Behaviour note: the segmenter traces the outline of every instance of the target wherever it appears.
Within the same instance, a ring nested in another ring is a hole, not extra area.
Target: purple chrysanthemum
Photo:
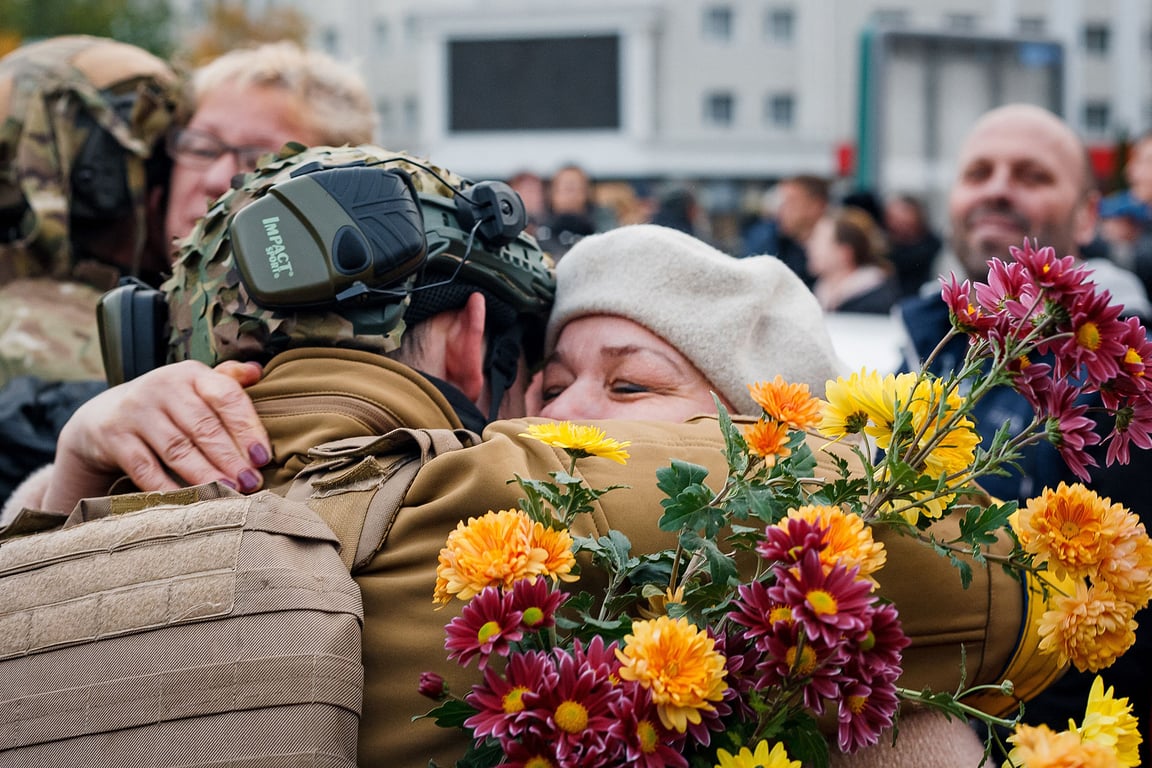
[[[491,668],[485,669],[483,682],[474,686],[471,692],[465,696],[465,701],[479,711],[465,721],[465,726],[473,730],[478,741],[491,736],[506,745],[524,734],[532,723],[542,721],[547,714],[530,709],[525,697],[539,690],[554,686],[557,671],[551,657],[543,652],[531,651],[514,653],[510,656],[503,676]]]
[[[1042,394],[1039,412],[1047,421],[1046,429],[1049,441],[1056,447],[1069,469],[1084,481],[1090,481],[1089,466],[1098,466],[1096,461],[1086,449],[1100,442],[1100,436],[1094,431],[1095,423],[1086,415],[1087,405],[1075,403],[1080,390],[1063,380],[1054,381],[1051,390]]]
[[[826,574],[817,551],[807,551],[797,569],[776,568],[777,584],[767,590],[769,597],[790,607],[794,618],[803,628],[808,639],[820,639],[824,645],[833,646],[846,637],[853,637],[866,628],[866,615],[870,608],[871,582],[857,578],[858,569],[847,569],[836,563]]]
[[[779,525],[771,525],[766,528],[764,538],[756,547],[757,553],[767,561],[787,565],[794,565],[800,562],[807,551],[819,552],[826,547],[824,527],[807,519],[795,517],[785,518],[783,527]]]
[[[613,764],[635,766],[639,768],[660,768],[667,766],[678,768],[687,768],[688,764],[682,753],[684,734],[664,729],[648,689],[634,682],[624,681],[621,685],[620,695],[612,702],[612,709],[620,724],[620,744],[623,754]]]
[[[475,657],[479,657],[479,668],[485,669],[489,657],[494,653],[505,656],[511,651],[510,644],[522,639],[521,613],[512,608],[511,594],[503,594],[498,587],[490,586],[481,591],[463,608],[460,615],[452,619],[447,626],[445,646],[450,652],[447,656],[465,666]]]
[[[581,663],[574,655],[560,649],[554,649],[553,656],[556,672],[552,685],[525,695],[525,704],[533,710],[546,713],[544,720],[528,724],[529,731],[552,744],[558,765],[575,767],[595,764],[619,741],[621,725],[612,710],[612,703],[621,693],[609,677],[600,675],[601,666],[591,667]]]
[[[555,615],[560,606],[566,601],[568,596],[557,588],[553,581],[544,579],[522,579],[514,582],[511,593],[511,607],[522,614],[521,622],[523,630],[530,631],[545,629],[555,626]]]
[[[839,702],[837,711],[838,729],[837,739],[840,750],[849,753],[876,744],[881,733],[892,724],[898,705],[895,686],[889,683],[883,683],[873,686],[858,683],[847,686]]]

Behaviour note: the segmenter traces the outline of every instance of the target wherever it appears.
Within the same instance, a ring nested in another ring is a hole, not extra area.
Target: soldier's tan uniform
[[[448,766],[463,753],[464,743],[456,733],[410,717],[432,708],[416,691],[420,671],[443,673],[456,693],[463,696],[479,678],[475,666],[465,669],[446,661],[443,627],[463,605],[459,600],[438,611],[432,603],[438,553],[457,522],[493,510],[516,508],[520,489],[507,481],[515,475],[540,478],[569,467],[565,453],[518,435],[529,421],[514,420],[492,423],[478,445],[438,456],[420,470],[381,549],[365,566],[353,571],[364,599],[365,696],[360,732],[359,765],[423,768],[430,758]],[[998,567],[977,567],[971,588],[962,588],[957,570],[930,549],[903,536],[879,534],[888,549],[888,565],[877,575],[883,596],[894,601],[912,645],[905,652],[903,687],[951,691],[960,686],[961,653],[966,653],[968,685],[996,684],[1011,675],[1022,699],[1032,695],[1056,673],[1053,657],[1036,655],[1037,637],[1023,631],[1037,607],[1017,581]],[[413,370],[375,354],[345,350],[306,348],[285,352],[271,362],[262,381],[249,390],[273,441],[274,463],[266,469],[267,487],[284,493],[297,473],[313,460],[307,451],[317,444],[336,439],[382,434],[392,427],[460,429],[460,420],[438,390]],[[621,421],[597,422],[611,437],[632,441],[627,467],[600,458],[579,461],[577,471],[591,486],[628,485],[599,499],[595,512],[577,521],[576,534],[603,535],[612,527],[628,536],[638,554],[674,547],[674,534],[660,531],[656,523],[662,511],[655,472],[674,457],[708,467],[710,483],[717,487],[727,472],[720,431],[714,418],[686,424]],[[985,698],[980,705],[996,712],[1013,707],[1012,698]],[[322,394],[329,408],[312,409],[306,393]],[[825,457],[819,471],[833,477],[833,463]]]

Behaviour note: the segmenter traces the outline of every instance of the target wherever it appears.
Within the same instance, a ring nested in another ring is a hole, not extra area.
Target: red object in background
[[[1109,178],[1114,174],[1118,161],[1116,154],[1116,147],[1112,145],[1096,145],[1088,148],[1091,165],[1097,179],[1104,180]]]
[[[850,142],[841,142],[835,147],[837,175],[842,178],[850,176],[855,173],[856,159],[856,152],[855,145]]]

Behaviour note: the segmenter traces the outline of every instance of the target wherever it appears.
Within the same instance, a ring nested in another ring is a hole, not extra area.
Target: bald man
[[[1097,227],[1099,197],[1086,148],[1076,134],[1057,115],[1035,105],[1013,104],[994,109],[981,117],[969,132],[959,154],[957,176],[948,199],[952,250],[967,276],[975,281],[987,278],[989,258],[1008,259],[1010,246],[1020,246],[1025,238],[1035,238],[1041,246],[1052,246],[1059,255],[1081,255],[1081,246],[1093,240]],[[1112,293],[1114,300],[1124,305],[1127,312],[1149,318],[1152,308],[1142,284],[1133,274],[1102,258],[1088,261],[1095,282]]]
[[[1021,246],[1025,238],[1035,238],[1041,246],[1052,246],[1059,255],[1082,255],[1080,246],[1094,237],[1099,200],[1085,147],[1076,135],[1057,115],[1032,105],[1015,104],[994,109],[981,117],[967,134],[958,157],[957,174],[949,196],[950,247],[968,279],[986,280],[989,258],[1009,259],[1009,246]],[[990,475],[980,481],[993,497],[1022,502],[1061,482],[1077,482],[1051,444],[1043,443],[1026,448],[1019,462],[1019,471],[1003,477]],[[1144,657],[1152,640],[1148,627],[1142,626],[1135,646],[1117,664],[1103,672],[1105,682],[1133,703],[1133,714],[1140,718],[1143,764],[1147,764],[1152,684]],[[1145,490],[1152,468],[1148,451],[1133,450],[1131,465],[1104,467],[1103,451],[1094,453],[1101,466],[1092,470],[1092,490],[1124,504],[1147,520],[1152,519],[1152,505]],[[1045,722],[1058,731],[1067,727],[1069,717],[1081,722],[1092,676],[1073,671],[1027,706],[1025,720],[1030,723]],[[938,295],[906,300],[899,308],[912,346],[909,367],[915,369],[951,327],[947,307]],[[987,448],[996,429],[1007,422],[1015,435],[1032,420],[1032,407],[1009,386],[993,389],[975,408],[977,427]],[[1149,317],[1147,295],[1136,276],[1105,259],[1087,259],[1093,279],[1131,313]],[[936,358],[930,370],[940,375],[958,369],[968,344],[957,337]],[[1136,616],[1139,623],[1152,624],[1147,609]]]

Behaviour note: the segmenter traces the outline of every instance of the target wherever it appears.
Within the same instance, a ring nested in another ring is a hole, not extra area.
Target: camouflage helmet
[[[181,99],[182,79],[166,62],[135,46],[100,37],[68,35],[26,45],[0,59],[0,284],[22,277],[44,277],[113,284],[118,272],[105,266],[111,259],[105,254],[81,252],[94,235],[107,231],[112,221],[131,229],[131,247],[121,265],[137,274],[143,258],[147,232],[146,212],[148,173],[166,165],[161,140],[176,115]]]
[[[289,143],[278,154],[265,156],[254,171],[234,180],[235,188],[215,201],[182,245],[172,276],[162,287],[168,298],[170,325],[168,361],[193,359],[212,365],[228,359],[265,361],[286,349],[303,346],[339,346],[384,353],[397,350],[406,325],[413,325],[434,313],[462,306],[468,295],[478,291],[487,296],[489,333],[512,326],[525,334],[523,346],[529,356],[542,354],[543,332],[555,292],[553,264],[529,235],[522,233],[504,247],[494,248],[469,238],[456,221],[453,198],[472,189],[473,183],[410,154],[386,150],[372,145],[309,148]],[[427,255],[422,268],[389,300],[371,305],[271,308],[257,304],[246,285],[234,251],[231,224],[246,205],[266,196],[272,187],[311,170],[363,166],[403,171],[410,179],[421,206]]]

